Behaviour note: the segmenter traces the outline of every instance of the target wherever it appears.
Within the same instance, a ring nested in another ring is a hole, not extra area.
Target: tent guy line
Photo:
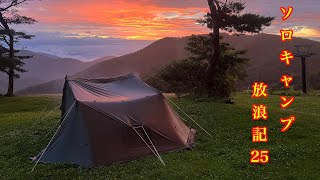
[[[160,161],[165,167],[166,165],[161,157],[158,152],[156,148],[153,146],[154,147],[154,151],[145,140],[140,134],[141,133],[138,133],[135,127],[132,127],[133,129],[136,133],[142,140],[152,152]],[[151,140],[149,139],[152,145],[153,145]],[[148,136],[147,133],[146,135]],[[138,126],[137,128],[139,128]]]
[[[57,122],[49,131],[44,137],[42,140],[44,140],[52,131],[56,126],[57,128],[57,124],[58,126],[61,121],[61,119],[63,119],[66,114],[63,114],[61,118],[60,117],[60,121],[57,121]],[[61,106],[61,105],[62,104],[58,105]]]
[[[151,139],[147,133],[144,127],[142,125],[141,127],[148,138],[151,144],[155,150],[157,154],[159,157],[159,158],[164,165],[165,167],[166,165],[163,160],[156,148],[152,141],[151,140]]]
[[[43,155],[46,151],[52,141],[58,132],[61,127],[64,123],[71,110],[74,106],[76,102],[76,99],[68,110],[65,116],[59,126],[55,133],[52,137],[51,139],[44,150],[43,151],[41,155],[38,159],[36,163],[32,169],[32,171],[31,171],[32,173],[39,162]]]
[[[36,121],[35,122],[33,126],[40,120],[42,121],[43,120],[47,118],[48,117],[62,105],[60,104],[57,106],[51,111],[43,118],[36,119],[38,120]]]
[[[33,124],[32,126],[33,128],[38,121],[39,121],[43,114],[50,102],[49,100],[46,105],[43,109],[40,114],[36,120]]]
[[[165,98],[169,101],[178,109],[184,114],[198,126],[207,134],[212,137],[212,135],[207,131],[199,124],[185,112],[177,105],[171,100],[169,98]]]

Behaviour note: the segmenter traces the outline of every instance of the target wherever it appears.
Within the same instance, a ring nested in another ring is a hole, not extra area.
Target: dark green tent
[[[109,79],[92,79],[66,78],[63,92],[62,105],[62,118],[60,126],[46,148],[33,159],[37,162],[52,163],[67,163],[79,165],[85,167],[108,165],[113,163],[126,161],[149,154],[154,154],[163,162],[159,153],[177,150],[192,147],[194,140],[195,130],[187,127],[172,109],[166,99],[160,92],[146,84],[134,75],[131,74],[123,76]]]

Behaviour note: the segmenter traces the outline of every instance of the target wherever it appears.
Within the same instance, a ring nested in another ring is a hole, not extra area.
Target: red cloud
[[[59,1],[41,2],[33,4],[32,10],[30,9],[24,11],[25,14],[33,17],[46,26],[60,26],[62,32],[74,32],[75,28],[71,26],[78,26],[82,29],[88,28],[86,31],[90,30],[94,35],[101,36],[108,36],[126,38],[151,39],[158,39],[167,36],[182,36],[199,33],[207,32],[206,28],[196,24],[195,23],[194,19],[201,17],[206,13],[206,8],[190,7],[179,8],[171,7],[170,8],[158,6],[147,0],[140,0],[132,2],[118,0],[110,2],[96,0],[94,1],[67,1],[57,0]],[[83,33],[83,30],[76,30],[76,33]],[[170,14],[175,14],[171,18]],[[40,8],[34,8],[35,5]]]

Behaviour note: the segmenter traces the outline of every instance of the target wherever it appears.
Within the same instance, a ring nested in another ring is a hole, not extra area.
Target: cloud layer
[[[106,56],[119,56],[134,52],[139,50],[143,48],[152,43],[152,41],[146,40],[131,40],[115,38],[89,37],[80,38],[75,34],[50,33],[46,32],[38,32],[36,37],[32,40],[26,40],[19,43],[18,47],[22,49],[27,49],[36,52],[40,52],[50,54],[61,57],[78,59],[84,61],[89,61],[97,59]]]
[[[178,1],[168,0],[137,0],[133,1],[119,0],[67,0],[43,0],[41,1],[34,1],[19,8],[21,14],[33,17],[38,20],[37,24],[29,26],[17,26],[17,29],[37,34],[39,36],[35,40],[27,44],[29,49],[39,51],[44,51],[48,53],[53,53],[61,56],[85,59],[92,59],[105,55],[121,55],[125,53],[137,50],[146,46],[151,41],[128,41],[131,40],[156,40],[164,37],[173,36],[187,36],[193,34],[201,34],[210,32],[207,28],[195,23],[195,18],[201,18],[208,11],[207,0],[183,0]],[[320,6],[320,1],[316,0],[293,1],[255,0],[241,0],[247,4],[246,11],[271,16],[277,17],[271,26],[264,30],[265,33],[279,34],[279,29],[292,28],[296,30],[295,35],[315,40],[320,40],[320,11],[318,10]],[[294,10],[293,15],[285,22],[281,20],[282,14],[280,10],[281,6],[293,6]]]
[[[183,36],[193,34],[209,32],[207,29],[195,23],[194,19],[202,17],[208,11],[207,0],[196,1],[192,0],[177,1],[167,0],[138,0],[134,1],[116,0],[93,0],[89,1],[85,0],[62,0],[48,1],[36,1],[20,8],[21,13],[33,17],[40,22],[36,25],[29,28],[50,32],[60,32],[72,34],[77,34],[84,37],[92,36],[107,37],[112,37],[130,39],[151,39],[153,40],[168,36]],[[251,0],[241,0],[247,4],[246,11],[272,16],[278,17],[271,27],[265,30],[268,32],[277,33],[278,29],[287,26],[305,26],[311,29],[316,29],[320,20],[320,13],[318,9],[320,6],[320,1],[311,0],[297,1]],[[280,6],[294,6],[294,12],[291,18],[285,22],[281,22],[281,17]]]

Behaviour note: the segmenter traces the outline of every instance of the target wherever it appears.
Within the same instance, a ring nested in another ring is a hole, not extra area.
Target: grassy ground
[[[197,102],[187,97],[180,100],[173,99],[180,107],[210,132],[214,137],[208,136],[191,122],[187,121],[187,124],[198,129],[196,142],[196,146],[193,150],[164,154],[163,159],[167,163],[166,167],[162,166],[155,157],[150,156],[123,164],[114,165],[110,167],[104,167],[89,169],[84,169],[69,165],[45,164],[39,164],[34,172],[30,172],[33,166],[28,158],[38,153],[47,144],[54,131],[45,137],[50,130],[59,120],[60,112],[57,110],[46,119],[36,121],[43,108],[49,103],[47,110],[43,113],[46,115],[60,103],[59,97],[16,97],[10,98],[0,97],[0,179],[125,179],[210,179],[214,178],[225,179],[320,179],[320,97],[315,96],[301,97],[296,97],[295,102],[288,110],[280,110],[279,105],[279,96],[270,96],[264,100],[251,99],[248,94],[241,94],[236,96],[234,105],[214,102]],[[249,160],[250,149],[269,149],[271,161],[266,165],[250,165]],[[269,121],[255,122],[251,121],[251,104],[264,102],[268,106],[269,116]],[[270,142],[259,144],[251,142],[251,126],[264,125],[269,127],[269,136]],[[279,121],[279,117],[287,117],[294,114],[298,120],[287,133],[280,133],[281,125]]]

